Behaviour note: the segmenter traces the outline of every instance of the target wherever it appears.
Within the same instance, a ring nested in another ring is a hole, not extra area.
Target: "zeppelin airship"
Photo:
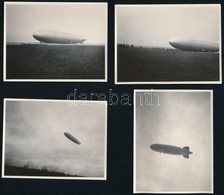
[[[219,50],[219,44],[211,42],[204,41],[191,39],[182,37],[175,37],[177,38],[172,38],[169,40],[169,44],[173,47],[177,49],[188,51],[206,52],[218,52]]]
[[[42,30],[35,32],[33,35],[34,38],[42,43],[46,43],[63,44],[73,44],[82,43],[86,40],[83,36],[67,33],[61,32],[50,30]]]
[[[80,144],[81,144],[77,138],[76,138],[68,132],[64,132],[64,135],[70,140],[75,143],[79,145]]]
[[[174,155],[183,155],[183,157],[188,158],[189,158],[189,154],[193,154],[189,149],[189,148],[190,147],[186,146],[182,148],[176,146],[161,144],[153,144],[149,147],[153,150],[157,152],[169,154]]]

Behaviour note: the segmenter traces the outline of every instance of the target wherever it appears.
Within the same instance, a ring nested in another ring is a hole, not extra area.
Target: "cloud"
[[[168,40],[176,36],[184,36],[196,39],[210,41],[219,42],[220,22],[220,5],[145,5],[141,6],[137,5],[131,6],[129,5],[125,6],[117,6],[117,39],[118,43],[134,44],[138,45],[155,46],[170,47]]]
[[[107,35],[106,31],[107,27],[107,15],[106,4],[90,4],[84,3],[85,4],[74,3],[63,3],[59,4],[55,3],[29,4],[30,3],[24,4],[6,4],[6,22],[7,42],[35,42],[32,35],[35,31],[42,30],[54,30],[81,35],[84,35],[87,40],[86,43],[101,43],[105,44]]]

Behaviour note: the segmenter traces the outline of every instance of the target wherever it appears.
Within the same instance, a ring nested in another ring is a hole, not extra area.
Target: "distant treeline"
[[[5,175],[8,176],[47,176],[64,177],[84,177],[82,176],[76,175],[72,175],[59,172],[54,171],[50,171],[45,168],[39,169],[30,168],[26,166],[22,167],[10,166],[5,165]]]
[[[162,47],[148,46],[136,45],[132,44],[128,44],[118,43],[117,46],[120,47],[128,47],[143,48],[148,48],[158,50],[175,50],[172,48]]]
[[[118,46],[121,47],[138,47],[142,48],[142,46],[138,46],[131,44],[132,45],[128,44],[123,44],[119,43]]]

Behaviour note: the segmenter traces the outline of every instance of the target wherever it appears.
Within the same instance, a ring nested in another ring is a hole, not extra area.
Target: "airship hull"
[[[153,144],[149,147],[153,150],[157,152],[169,154],[174,155],[183,155],[185,158],[189,158],[189,154],[193,154],[191,153],[193,152],[189,151],[189,147],[185,147],[181,148],[176,146],[161,144]]]
[[[218,52],[219,50],[219,45],[215,43],[203,41],[196,40],[183,38],[173,38],[169,40],[169,44],[173,47],[177,49],[188,51],[203,52]]]
[[[83,39],[85,38],[81,36],[68,33],[58,32],[59,31],[42,30],[44,31],[39,31],[34,33],[33,36],[34,38],[42,43],[47,43],[64,44],[73,44],[82,43],[87,39]]]
[[[65,132],[64,135],[70,140],[75,143],[79,145],[80,144],[81,144],[78,139],[74,137],[74,136],[67,132]]]

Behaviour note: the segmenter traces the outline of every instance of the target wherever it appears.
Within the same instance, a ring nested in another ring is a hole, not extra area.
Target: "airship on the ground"
[[[169,44],[173,47],[177,49],[188,51],[192,51],[207,52],[218,52],[219,50],[219,45],[216,43],[204,41],[191,39],[182,37],[177,37],[169,40]]]
[[[153,150],[157,152],[169,154],[174,155],[183,155],[183,157],[188,158],[189,158],[189,154],[193,154],[190,150],[189,152],[189,148],[190,147],[186,146],[182,148],[175,146],[170,145],[158,144],[153,144],[149,147]]]
[[[55,31],[49,30],[39,30],[41,31],[34,32],[33,36],[34,38],[42,43],[47,43],[64,44],[73,44],[82,43],[86,40],[83,36],[67,33]]]
[[[70,140],[75,143],[79,145],[80,144],[81,144],[78,139],[74,137],[74,136],[67,132],[64,132],[64,135]]]

